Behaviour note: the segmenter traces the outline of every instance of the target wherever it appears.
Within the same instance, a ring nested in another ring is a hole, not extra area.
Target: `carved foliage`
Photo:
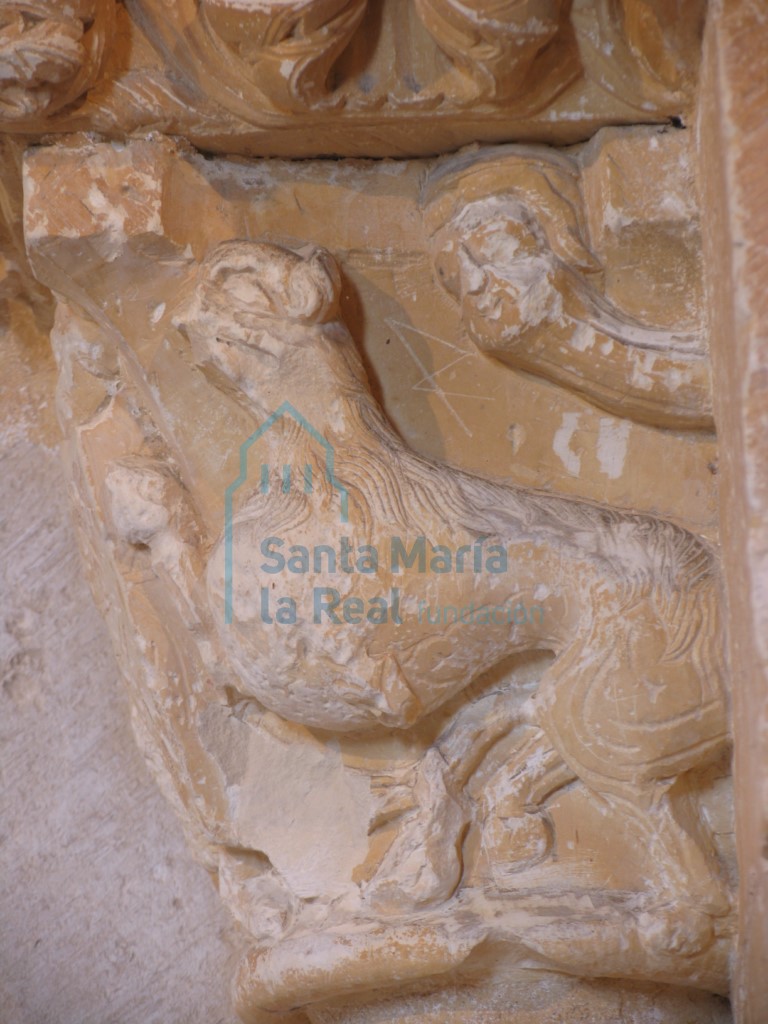
[[[515,0],[468,0],[462,3],[455,0],[415,0],[416,8],[423,22],[440,47],[475,83],[477,94],[484,99],[503,100],[519,92],[536,59],[561,31],[567,28],[567,9],[570,5],[560,0],[550,0],[546,3]]]
[[[365,12],[367,0],[278,0],[256,5],[233,4],[230,0],[204,0],[201,6],[201,16],[211,33],[212,40],[222,42],[228,50],[227,61],[235,62],[244,79],[252,81],[278,108],[312,105],[328,98],[328,76],[332,66],[349,41]]]
[[[114,0],[80,0],[64,5],[51,0],[13,0],[0,6],[0,118],[18,125],[37,122],[79,98],[94,81],[101,67],[114,16]]]
[[[689,85],[694,42],[689,31],[669,26],[678,46],[667,45],[662,15],[649,19],[637,13],[640,3],[628,4],[625,20],[609,3],[572,14],[570,3],[560,0],[535,3],[530,0],[407,0],[378,6],[362,0],[274,0],[252,4],[228,0],[182,0],[170,6],[159,0],[136,0],[152,41],[162,46],[170,63],[181,67],[191,82],[216,98],[229,111],[249,122],[269,121],[271,113],[346,106],[357,111],[404,108],[448,110],[471,106],[527,116],[545,107],[582,75],[608,87],[624,100],[643,106],[652,94],[654,107],[683,96]],[[604,39],[605,51],[593,44],[596,37]],[[333,81],[333,72],[340,69],[341,85]],[[605,60],[621,67],[603,70]]]
[[[681,4],[671,4],[663,0],[597,0],[594,5],[575,6],[573,17],[585,63],[592,67],[603,87],[637,110],[647,109],[645,105],[668,102],[670,97],[681,98],[695,86],[695,77],[706,8],[706,0],[694,0]]]

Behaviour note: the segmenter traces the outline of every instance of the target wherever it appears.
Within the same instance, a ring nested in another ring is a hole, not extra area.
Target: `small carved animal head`
[[[247,327],[262,319],[304,324],[326,323],[337,318],[340,277],[335,262],[328,252],[318,247],[313,247],[297,252],[269,243],[238,240],[221,243],[203,260],[198,271],[195,290],[197,302],[192,304],[191,313],[203,318],[212,314],[221,320],[230,319],[235,323]]]
[[[338,302],[342,282],[336,263],[328,252],[316,246],[297,252],[269,243],[238,240],[221,243],[204,259],[197,272],[191,297],[179,311],[173,323],[189,337],[195,362],[224,390],[245,393],[253,401],[257,400],[256,388],[279,369],[286,370],[288,360],[300,358],[301,351],[339,319]]]

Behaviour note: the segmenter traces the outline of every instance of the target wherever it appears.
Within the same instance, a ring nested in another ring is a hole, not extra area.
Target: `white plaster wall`
[[[205,871],[194,862],[184,846],[180,826],[153,783],[133,742],[127,704],[106,634],[80,570],[58,450],[52,440],[53,370],[47,350],[39,344],[30,347],[7,332],[2,343],[4,367],[0,390],[0,854],[0,1023],[5,1024],[234,1024],[228,995],[238,939]]]

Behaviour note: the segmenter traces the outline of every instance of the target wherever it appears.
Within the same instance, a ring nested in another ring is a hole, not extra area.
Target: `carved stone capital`
[[[493,1022],[529,979],[517,1018],[526,1024],[544,1007],[608,1023],[628,992],[641,1008],[654,1002],[673,1022],[687,988],[699,1010],[718,1019],[714,994],[726,992],[732,924],[731,853],[722,826],[729,728],[716,551],[700,535],[634,501],[629,509],[597,502],[577,453],[563,448],[558,416],[553,457],[578,456],[573,488],[525,486],[504,475],[433,458],[389,423],[399,406],[387,384],[387,349],[399,337],[398,380],[409,351],[420,365],[444,348],[466,373],[488,363],[475,339],[503,340],[530,303],[553,320],[551,294],[562,295],[574,276],[605,290],[621,248],[614,237],[627,222],[605,226],[605,238],[584,196],[616,185],[609,166],[651,147],[649,130],[615,134],[583,153],[553,160],[535,149],[505,150],[390,168],[212,162],[162,141],[136,140],[124,147],[76,139],[54,156],[45,147],[26,157],[26,237],[34,272],[59,297],[52,338],[61,368],[60,397],[83,548],[135,708],[139,740],[232,912],[253,940],[237,975],[237,1005],[245,1020],[302,1009],[312,1022],[358,1020],[375,1007],[383,1021],[409,1012],[428,1018],[440,998],[465,1023],[468,985]],[[660,373],[654,410],[623,421],[601,394],[610,368],[579,363],[569,377],[496,363],[490,372],[537,391],[531,433],[545,401],[560,401],[595,425],[593,444],[612,436],[659,444],[671,461],[709,443],[696,435],[681,440]],[[563,273],[541,302],[518,259],[561,263]],[[431,283],[425,347],[414,333],[416,279]],[[394,229],[407,272],[385,299]],[[456,424],[458,385],[428,393]],[[359,344],[382,370],[383,410],[375,398]],[[382,216],[395,193],[408,218]],[[606,481],[619,465],[601,446]],[[74,216],[60,186],[81,199]],[[195,195],[197,217],[179,197]]]

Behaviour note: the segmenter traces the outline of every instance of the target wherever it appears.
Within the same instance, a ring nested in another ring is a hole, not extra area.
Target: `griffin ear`
[[[341,286],[340,274],[336,263],[332,256],[324,249],[316,248],[292,268],[288,285],[289,308],[286,312],[291,319],[309,323],[326,323],[338,318],[338,302]]]

